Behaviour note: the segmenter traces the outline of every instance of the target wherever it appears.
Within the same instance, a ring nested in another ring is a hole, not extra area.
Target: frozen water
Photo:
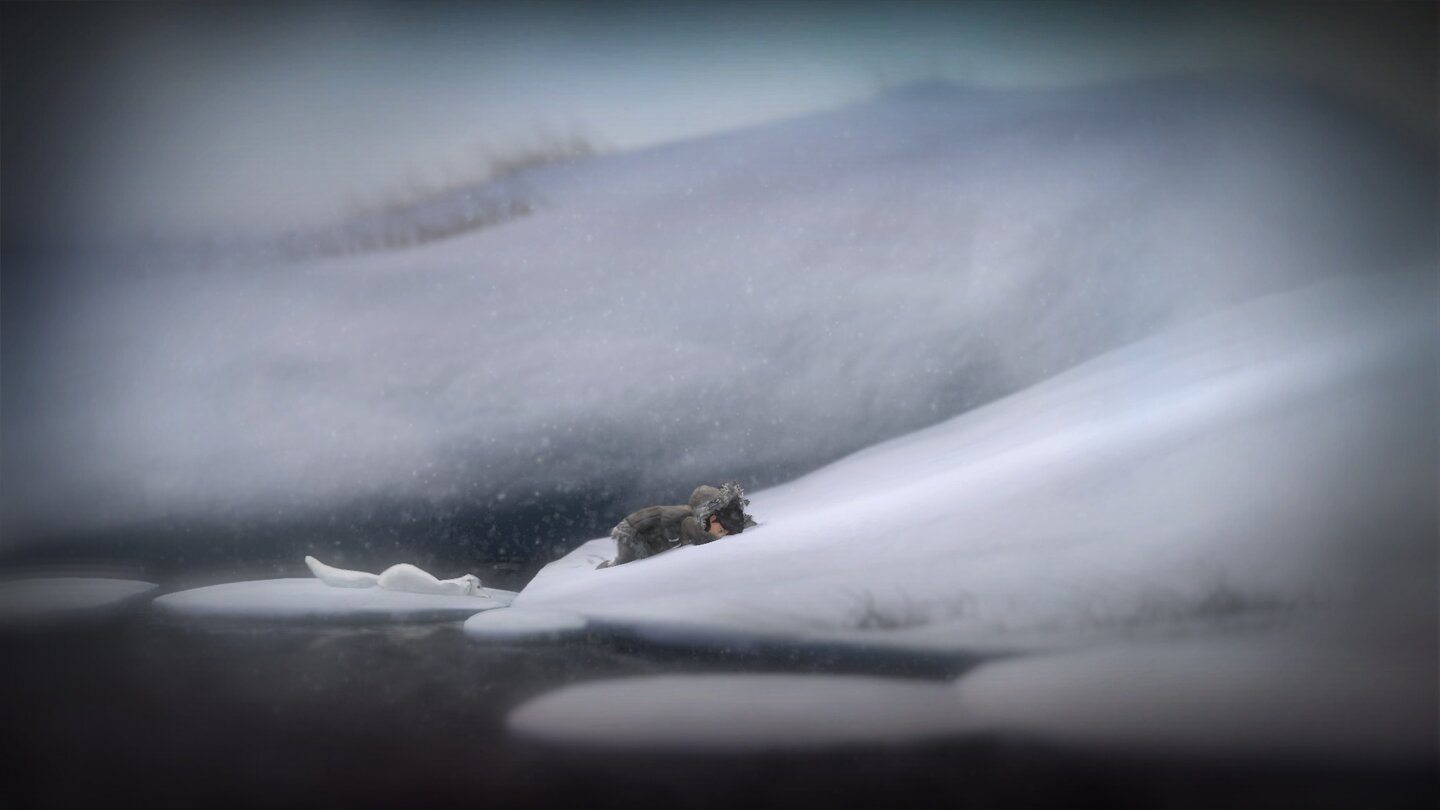
[[[730,751],[806,748],[862,743],[879,744],[905,742],[954,731],[957,702],[954,689],[947,684],[854,676],[743,675],[704,675],[647,677],[595,682],[560,689],[520,706],[508,717],[511,731],[539,740],[615,750]]]
[[[0,625],[19,625],[34,622],[84,618],[99,615],[135,602],[155,590],[157,586],[152,583],[134,580],[81,577],[35,577],[0,580]]]
[[[581,636],[589,623],[581,614],[555,610],[530,610],[509,608],[476,614],[465,621],[464,629],[467,636],[478,641],[496,643],[517,643],[555,641]]]
[[[1433,713],[1414,710],[1434,702],[1434,684],[1413,646],[1396,653],[1380,644],[1345,655],[1313,638],[1269,632],[1108,645],[1082,651],[1010,658],[987,664],[954,683],[846,676],[702,675],[634,678],[588,683],[553,691],[515,709],[509,720],[513,732],[547,742],[619,750],[625,749],[721,752],[915,742],[938,737],[954,739],[998,734],[1096,750],[1251,760],[1276,754],[1319,761],[1427,764],[1433,751]]]
[[[1050,655],[1015,658],[986,664],[958,682],[961,726],[1005,731],[1075,746],[1170,752],[1216,757],[1254,758],[1274,754],[1357,763],[1396,762],[1432,766],[1435,753],[1436,689],[1433,639],[1325,639],[1303,629],[1273,628],[1269,631],[1111,645]]]
[[[410,593],[379,588],[335,588],[317,579],[295,578],[226,583],[167,594],[155,600],[154,607],[169,614],[208,619],[311,620],[377,622],[434,621],[463,619],[481,611],[508,606],[515,596],[514,592],[484,588],[473,595],[442,595]]]

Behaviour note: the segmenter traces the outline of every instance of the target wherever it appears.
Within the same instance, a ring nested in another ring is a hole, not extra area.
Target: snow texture
[[[1066,740],[1244,751],[1273,746],[1398,756],[1433,755],[1434,738],[1412,720],[1435,717],[1435,278],[1427,271],[1330,281],[1246,304],[1125,347],[984,408],[858,453],[794,482],[751,495],[758,527],[709,545],[681,549],[611,569],[593,570],[614,549],[608,538],[591,541],[540,572],[516,600],[516,608],[575,610],[603,623],[714,638],[787,634],[801,643],[837,638],[860,644],[1052,652],[1047,656],[987,664],[959,683],[967,709],[956,728],[975,723]],[[583,742],[593,733],[576,727],[569,732]]]
[[[317,579],[294,578],[227,583],[168,594],[155,600],[153,606],[166,614],[205,619],[280,620],[309,620],[367,622],[420,622],[464,619],[481,611],[508,606],[515,596],[514,592],[495,589],[482,589],[474,595],[443,595],[411,593],[380,588],[334,588]]]
[[[101,616],[134,603],[150,594],[157,586],[149,582],[122,579],[79,577],[35,577],[16,579],[0,580],[0,625],[14,626],[32,623],[83,619]]]
[[[203,269],[147,256],[44,268],[50,296],[22,308],[24,343],[7,347],[3,459],[6,538],[164,517],[321,513],[372,497],[494,505],[583,491],[686,492],[695,480],[778,481],[1007,394],[1139,337],[1253,297],[1333,275],[1386,268],[1433,245],[1433,178],[1401,141],[1324,95],[1281,85],[1176,80],[1050,91],[973,91],[934,85],[886,95],[852,108],[674,145],[550,166],[504,181],[532,213],[504,224],[398,249],[288,263],[262,254],[226,257]]]

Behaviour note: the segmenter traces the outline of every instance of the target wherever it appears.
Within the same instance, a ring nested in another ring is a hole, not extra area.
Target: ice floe
[[[0,626],[21,626],[33,623],[86,619],[107,615],[144,599],[158,588],[155,584],[137,580],[90,577],[30,577],[0,580]]]
[[[171,593],[154,600],[155,609],[171,615],[210,619],[270,620],[318,620],[360,622],[419,622],[463,619],[481,611],[508,606],[515,596],[515,592],[483,588],[472,595],[443,595],[411,593],[380,588],[338,588],[312,578],[288,578],[227,583]]]
[[[555,610],[530,610],[509,608],[481,613],[468,618],[464,627],[466,635],[478,641],[494,643],[525,643],[555,641],[583,636],[589,621],[580,614]]]

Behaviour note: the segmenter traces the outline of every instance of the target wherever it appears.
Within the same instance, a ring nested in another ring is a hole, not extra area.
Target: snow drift
[[[794,632],[895,627],[908,634],[933,633],[941,643],[962,624],[1006,631],[1120,626],[1283,610],[1357,610],[1433,623],[1435,532],[1435,339],[1433,278],[1403,272],[1367,280],[1343,280],[1263,299],[1112,352],[1025,391],[941,424],[862,451],[788,484],[752,494],[750,510],[761,524],[741,535],[610,569],[592,570],[614,547],[609,537],[593,541],[546,568],[523,592],[516,606],[579,608],[598,616],[661,621],[672,619]]]
[[[1244,304],[1101,356],[1025,391],[919,432],[862,451],[786,485],[752,494],[751,510],[761,525],[741,535],[600,571],[593,564],[613,553],[613,540],[596,539],[546,568],[515,600],[515,609],[567,610],[606,622],[711,640],[760,634],[937,649],[1025,650],[1033,655],[983,665],[949,694],[881,683],[867,694],[878,704],[899,693],[916,719],[907,738],[999,731],[1030,734],[1065,743],[1242,755],[1295,755],[1427,762],[1434,754],[1436,651],[1436,284],[1430,267],[1419,271],[1333,281]],[[622,682],[577,687],[516,711],[516,729],[545,739],[647,746],[766,746],[771,727],[744,708],[765,681],[725,681],[711,694],[700,680],[679,678],[655,684]],[[856,703],[855,683],[817,678],[810,686],[785,680],[784,689],[812,694],[810,712],[847,717]],[[825,734],[844,724],[812,721],[789,734],[808,745],[849,741],[854,733]],[[889,741],[898,733],[889,721],[870,741]]]
[[[496,226],[404,249],[289,263],[254,253],[180,269],[146,257],[47,267],[38,290],[6,288],[24,298],[5,344],[3,465],[5,542],[72,529],[100,529],[153,518],[238,515],[265,520],[387,497],[441,515],[455,504],[492,508],[581,492],[606,492],[613,502],[673,500],[697,480],[740,477],[757,486],[779,482],[863,447],[975,407],[1137,338],[1250,298],[1337,274],[1388,268],[1430,248],[1434,162],[1359,111],[1295,87],[1176,81],[1050,92],[976,92],[941,86],[914,87],[853,108],[661,148],[552,166],[507,179],[504,189],[529,213]],[[445,227],[439,203],[417,210],[415,228]],[[564,541],[565,526],[535,527],[539,535]],[[468,215],[463,193],[453,197],[456,218]]]

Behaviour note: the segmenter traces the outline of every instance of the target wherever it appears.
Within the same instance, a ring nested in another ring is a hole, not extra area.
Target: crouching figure
[[[614,560],[601,563],[597,568],[605,568],[654,555],[682,545],[700,545],[730,534],[739,534],[756,523],[743,509],[749,502],[738,482],[729,481],[718,487],[703,485],[695,489],[686,505],[647,507],[631,513],[612,529],[611,535],[617,543],[617,554]]]

